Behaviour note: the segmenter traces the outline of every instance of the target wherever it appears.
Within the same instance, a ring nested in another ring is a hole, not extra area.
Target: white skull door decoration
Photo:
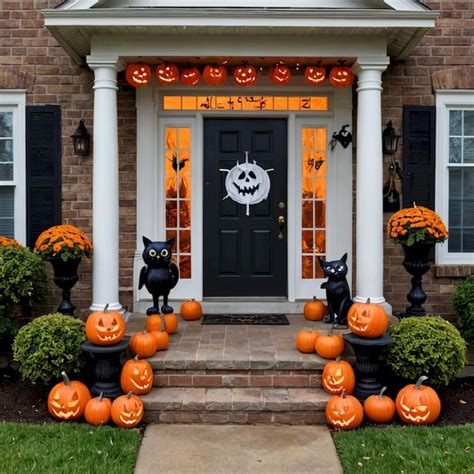
[[[257,204],[267,199],[270,189],[270,179],[268,173],[274,169],[269,169],[265,170],[257,164],[255,160],[251,164],[248,158],[249,152],[245,150],[245,162],[241,164],[237,160],[237,164],[231,169],[219,169],[227,173],[225,184],[227,194],[224,199],[229,198],[238,203],[246,205],[246,215],[249,216],[249,206]]]

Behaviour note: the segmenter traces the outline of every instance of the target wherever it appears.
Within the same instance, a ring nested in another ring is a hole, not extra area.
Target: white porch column
[[[358,76],[357,127],[357,134],[356,217],[356,288],[357,294],[354,300],[359,302],[364,301],[368,298],[375,303],[382,304],[390,315],[392,309],[383,296],[383,243],[384,239],[383,218],[383,166],[381,96],[382,88],[382,74],[389,63],[389,57],[359,57],[354,66],[354,73]]]
[[[93,263],[93,300],[90,310],[101,310],[109,303],[109,309],[119,310],[123,307],[119,302],[119,196],[118,147],[117,100],[117,72],[123,68],[120,59],[116,56],[87,56],[88,66],[94,71],[94,122],[93,145],[93,242],[94,246]]]

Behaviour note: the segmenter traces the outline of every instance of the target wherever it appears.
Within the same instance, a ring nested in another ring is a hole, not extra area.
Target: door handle
[[[285,221],[285,217],[282,215],[281,214],[278,218],[279,230],[278,238],[281,240],[285,239],[284,238],[283,230],[284,230]]]

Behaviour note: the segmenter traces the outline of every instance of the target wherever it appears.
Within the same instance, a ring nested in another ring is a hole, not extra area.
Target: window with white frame
[[[13,238],[25,244],[26,224],[25,220],[26,208],[25,191],[26,187],[25,178],[25,93],[17,91],[0,91],[0,235]]]
[[[439,264],[474,264],[474,94],[455,91],[443,91],[437,93],[437,156],[436,179],[437,186],[436,207],[438,212],[448,225],[449,237],[447,242],[439,248],[437,258]]]

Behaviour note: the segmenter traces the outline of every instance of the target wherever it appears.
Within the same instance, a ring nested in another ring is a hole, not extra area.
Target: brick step
[[[324,410],[329,397],[322,389],[316,388],[185,388],[175,388],[167,387],[155,389],[149,394],[142,397],[145,408],[145,422],[181,423],[225,423],[248,424],[324,424]]]
[[[227,388],[240,387],[262,387],[295,388],[317,388],[321,387],[321,370],[316,371],[302,370],[224,370],[171,370],[159,370],[155,372],[153,385],[157,387],[208,387],[212,388],[221,387]]]

